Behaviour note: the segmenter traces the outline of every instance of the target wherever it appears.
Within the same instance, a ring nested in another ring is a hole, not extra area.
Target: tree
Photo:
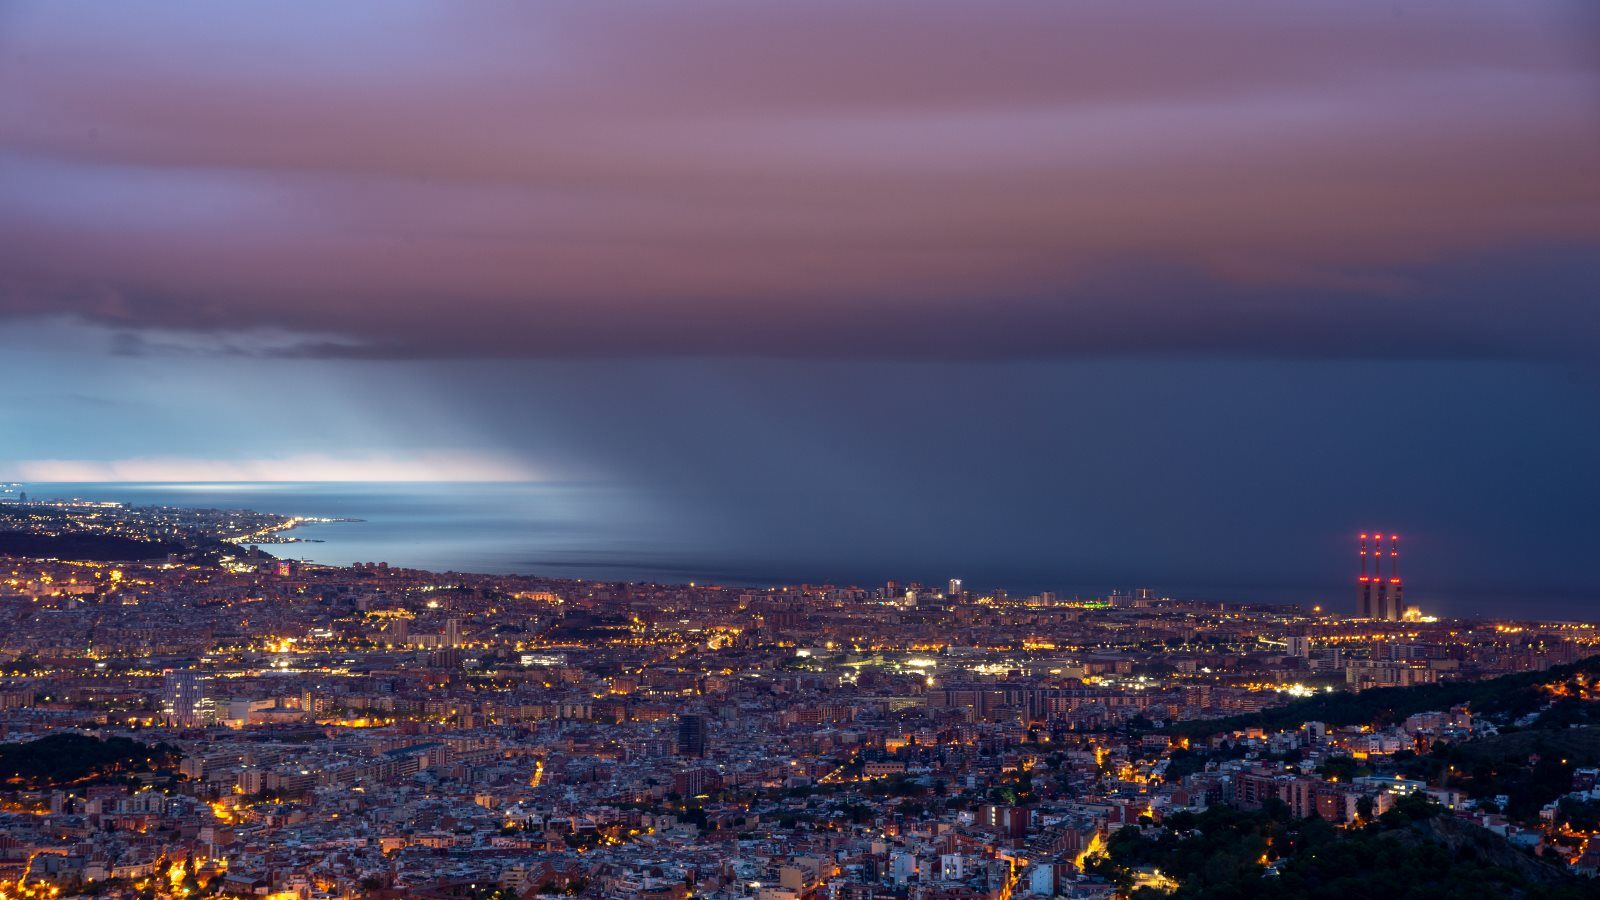
[[[1360,764],[1350,756],[1334,756],[1325,760],[1317,771],[1325,778],[1347,783],[1353,781],[1360,771]]]

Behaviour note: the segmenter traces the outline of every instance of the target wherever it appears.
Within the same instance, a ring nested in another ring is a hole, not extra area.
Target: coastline
[[[310,538],[288,534],[293,530],[313,525],[352,523],[361,523],[365,521],[359,518],[345,517],[294,516],[285,519],[282,523],[260,531],[237,537],[225,538],[227,542],[242,545],[282,545],[308,543],[326,543],[324,538]]]

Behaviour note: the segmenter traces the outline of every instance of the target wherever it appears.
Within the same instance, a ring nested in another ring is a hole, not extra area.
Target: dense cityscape
[[[84,558],[40,552],[6,558],[0,580],[4,805],[0,822],[5,897],[481,897],[958,898],[1270,895],[1369,841],[1396,852],[1472,855],[1472,879],[1499,878],[1503,896],[1589,896],[1600,861],[1600,725],[1600,633],[1591,624],[1445,620],[1388,604],[1392,617],[1373,614],[1367,553],[1388,559],[1382,582],[1399,594],[1397,542],[1363,534],[1348,610],[1189,602],[1142,590],[1089,599],[922,585],[741,587],[594,582],[407,570],[376,561],[343,568],[276,559],[252,543],[301,520],[255,513],[17,499],[0,504],[6,541],[62,542]]]
[[[0,900],[1600,900],[1600,0],[1209,0],[1199,3],[906,0],[0,1]]]

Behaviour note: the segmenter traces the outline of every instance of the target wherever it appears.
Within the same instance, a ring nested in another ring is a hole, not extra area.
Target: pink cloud
[[[289,331],[320,336],[317,352],[516,355],[715,352],[860,353],[901,323],[939,353],[964,343],[970,330],[939,330],[940,321],[1014,322],[986,339],[989,353],[1013,343],[1072,353],[1089,349],[1075,335],[1118,330],[1124,318],[1147,322],[1148,346],[1241,347],[1233,333],[1269,353],[1287,349],[1261,321],[1320,321],[1346,304],[1405,294],[1432,316],[1465,316],[1463,330],[1491,338],[1503,329],[1430,275],[1482,257],[1600,244],[1600,122],[1594,17],[1569,2],[1468,2],[1428,7],[1234,1],[1155,14],[1123,4],[943,3],[471,5],[425,3],[220,9],[137,4],[87,17],[55,3],[14,7],[0,48],[0,315],[68,314],[135,328]],[[1563,295],[1547,298],[1539,321],[1561,318]]]

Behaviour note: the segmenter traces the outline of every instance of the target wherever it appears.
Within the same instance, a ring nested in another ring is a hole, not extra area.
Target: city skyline
[[[1600,267],[1600,7],[1589,0],[1218,0],[1202,5],[1026,0],[712,0],[67,2],[0,0],[0,900],[1322,900],[1366,896],[1593,900],[1600,888]]]
[[[0,1],[0,900],[1346,900],[1357,897],[1600,900],[1600,4],[1592,0],[1071,0],[546,0]]]
[[[1596,455],[1600,455],[1600,191],[1591,162],[1600,155],[1600,13],[1580,1],[1275,5],[1231,0],[1203,11],[945,3],[633,5],[459,8],[434,2],[218,8],[181,2],[121,4],[113,12],[26,1],[0,7],[0,411],[0,478],[34,482],[437,482],[607,485],[616,522],[644,522],[678,546],[594,545],[711,570],[787,575],[916,572],[1137,585],[1222,595],[1234,586],[1326,591],[1345,582],[1336,547],[1376,516],[1417,537],[1421,582],[1438,591],[1542,597],[1580,614],[1599,597]]]
[[[0,612],[14,624],[0,632],[1,831],[14,853],[0,861],[0,891],[8,896],[180,900],[201,896],[331,900],[523,900],[576,895],[632,900],[823,900],[827,898],[1147,900],[1152,896],[1317,898],[1331,890],[1430,891],[1579,900],[1600,892],[1600,712],[1600,625],[1486,617],[1382,616],[1163,597],[1150,590],[1091,599],[909,584],[736,587],[437,572],[373,561],[338,567],[278,557],[325,521],[238,509],[29,498],[0,502]],[[1397,536],[1368,531],[1357,553],[1386,555],[1385,584],[1396,570]],[[1377,853],[1394,867],[1350,866],[1346,857]]]

